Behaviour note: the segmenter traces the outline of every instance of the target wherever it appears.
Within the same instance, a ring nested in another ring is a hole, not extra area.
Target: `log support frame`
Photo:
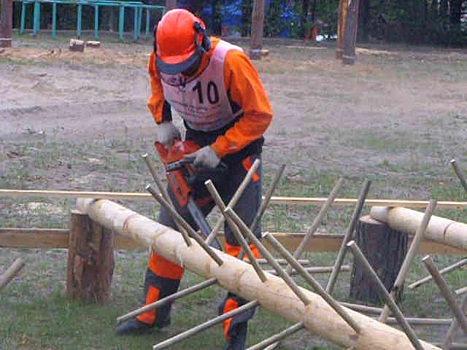
[[[310,304],[305,306],[280,278],[270,275],[264,284],[259,278],[251,265],[221,252],[218,253],[225,263],[220,266],[197,244],[188,247],[184,244],[181,234],[158,223],[108,200],[88,200],[82,199],[77,202],[78,209],[103,226],[115,232],[129,236],[154,249],[157,253],[178,264],[182,263],[185,268],[207,279],[216,277],[220,286],[248,300],[257,300],[261,306],[293,322],[302,322],[306,329],[342,347],[348,348],[353,346],[357,350],[385,350],[408,349],[411,345],[410,341],[402,332],[352,310],[345,310],[362,326],[363,332],[358,336],[320,296],[302,288],[302,292],[311,300]],[[425,350],[434,350],[439,348],[427,342],[421,342]],[[276,302],[281,299],[281,303]]]

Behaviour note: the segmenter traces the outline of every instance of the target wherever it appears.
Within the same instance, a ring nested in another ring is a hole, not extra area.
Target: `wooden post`
[[[165,4],[166,10],[167,11],[174,9],[177,7],[177,0],[165,0]]]
[[[355,58],[355,47],[357,35],[358,23],[358,18],[359,4],[360,0],[350,0],[349,2],[345,24],[345,28],[343,48],[343,64],[354,64]]]
[[[338,17],[337,39],[336,44],[336,58],[338,59],[342,59],[343,57],[344,37],[346,17],[347,17],[348,1],[349,0],[339,0]]]
[[[263,39],[264,20],[264,16],[265,0],[253,0],[252,22],[251,27],[251,37],[250,52],[249,56],[252,59],[260,60],[262,55]]]
[[[88,215],[75,211],[71,213],[68,259],[68,264],[66,292],[69,298],[78,300],[103,303],[109,300],[110,296],[110,289],[114,266],[113,251],[113,236],[112,232],[90,219]]]
[[[0,47],[11,47],[12,41],[12,35],[13,13],[13,0],[0,0]]]
[[[373,268],[377,273],[387,290],[393,286],[407,251],[408,241],[408,235],[404,233],[393,230],[386,224],[375,220],[368,216],[363,216],[357,224],[356,231],[356,242]],[[372,281],[368,274],[363,267],[358,261],[354,261],[352,272],[350,291],[350,297],[356,300],[378,304],[382,304],[381,294],[379,288]]]

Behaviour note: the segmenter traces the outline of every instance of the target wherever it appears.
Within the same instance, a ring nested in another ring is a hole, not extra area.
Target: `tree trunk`
[[[11,47],[12,39],[13,12],[13,0],[0,0],[0,47]]]
[[[253,3],[252,21],[252,25],[250,51],[250,57],[254,59],[260,59],[262,55],[257,55],[255,54],[251,55],[251,53],[260,52],[263,46],[263,40],[264,20],[265,0],[254,0]]]
[[[110,289],[114,266],[113,251],[113,234],[107,229],[97,223],[92,221],[87,215],[77,212],[72,212],[70,224],[70,239],[68,255],[68,263],[66,291],[69,298],[89,302],[94,302],[105,303],[110,297]]]
[[[355,49],[357,33],[358,28],[358,24],[359,4],[360,0],[350,0],[346,18],[345,23],[345,28],[343,50],[343,64],[354,64],[355,60]]]
[[[338,17],[337,39],[336,46],[336,58],[338,59],[343,59],[344,42],[345,24],[347,15],[348,1],[346,0],[339,0]]]
[[[251,33],[251,26],[252,4],[252,0],[242,0],[241,7],[241,13],[242,11],[241,20],[241,25],[240,32],[242,37],[246,37],[250,35]]]
[[[165,0],[165,3],[166,11],[168,11],[172,9],[175,9],[177,5],[177,0]]]
[[[363,216],[357,224],[356,231],[356,242],[383,283],[388,290],[393,286],[407,251],[407,247],[408,241],[407,234],[393,230],[386,224],[373,219],[369,216]],[[354,262],[353,266],[350,291],[350,297],[356,300],[376,304],[383,304],[380,291],[377,286],[372,283],[371,279],[358,262]]]
[[[360,6],[358,20],[358,27],[359,29],[357,35],[357,40],[363,42],[368,42],[369,40],[369,34],[370,12],[370,0],[360,0]]]
[[[450,0],[450,23],[454,25],[460,25],[461,21],[462,9],[462,0]]]

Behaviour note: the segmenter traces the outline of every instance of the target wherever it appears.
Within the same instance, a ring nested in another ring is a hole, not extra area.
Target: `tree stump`
[[[74,211],[71,215],[70,228],[70,233],[68,257],[66,293],[69,298],[86,302],[96,302],[103,303],[109,300],[110,296],[110,289],[114,267],[113,248],[113,233],[90,219],[88,215]]]
[[[407,251],[408,243],[408,234],[391,229],[387,224],[373,219],[369,216],[363,216],[357,223],[355,241],[389,292],[395,281]],[[358,261],[354,261],[352,272],[350,291],[350,297],[355,300],[380,305],[384,303],[381,297],[379,289],[371,280]],[[403,295],[400,291],[399,296]]]

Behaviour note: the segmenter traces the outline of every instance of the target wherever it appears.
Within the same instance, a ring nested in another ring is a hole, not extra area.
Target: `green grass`
[[[116,267],[112,289],[112,302],[105,305],[85,305],[67,300],[64,294],[66,251],[53,250],[5,249],[8,253],[2,260],[2,266],[9,266],[17,255],[26,259],[27,267],[0,295],[0,313],[5,316],[0,319],[0,349],[127,349],[148,348],[157,342],[177,334],[215,316],[216,308],[225,293],[216,286],[176,302],[171,327],[160,332],[139,337],[119,338],[114,336],[115,319],[137,306],[141,297],[143,276],[146,263],[146,252],[116,251]],[[39,140],[30,144],[15,146],[14,150],[25,163],[19,161],[7,169],[9,175],[2,178],[4,188],[27,188],[32,179],[49,187],[46,175],[51,169],[57,173],[70,162],[75,177],[86,169],[98,180],[105,172],[105,178],[114,179],[107,190],[123,191],[139,187],[148,180],[143,160],[136,156],[141,150],[139,146],[109,141],[99,144],[82,144],[79,149],[65,142]],[[33,201],[43,205],[31,206],[29,199],[1,199],[8,211],[0,219],[0,227],[66,227],[74,201],[55,199],[38,198]],[[283,177],[275,194],[282,196],[327,197],[338,178],[338,174],[303,169]],[[263,219],[263,229],[274,232],[305,232],[319,211],[319,206],[271,205]],[[450,313],[446,303],[432,283],[412,291],[406,290],[401,304],[405,315],[415,317],[449,317]],[[265,310],[259,310],[251,324],[249,339],[251,345],[285,328],[289,323]],[[353,207],[332,207],[320,226],[320,232],[344,233],[352,213]],[[218,326],[177,345],[174,349],[191,349],[201,347],[216,349],[222,346],[221,328]],[[336,349],[322,339],[306,336],[303,331],[289,338],[283,349]],[[466,201],[466,196],[455,183],[433,182],[430,187],[434,198]],[[350,274],[342,272],[333,295],[339,300],[348,301]],[[340,197],[356,197],[361,189],[362,178],[346,178]],[[158,207],[155,203],[130,201],[124,204],[148,217],[155,217]],[[306,255],[315,266],[333,265],[334,253],[315,253]],[[427,274],[421,260],[417,255],[406,283],[413,282]],[[465,278],[465,271],[457,271],[445,276],[452,289],[462,288]],[[437,210],[436,214],[462,221],[467,220],[467,210]],[[398,187],[426,186],[426,180],[415,176],[397,183]],[[441,268],[457,261],[455,256],[434,256],[437,266]],[[378,197],[391,182],[382,185],[376,178],[370,197]],[[199,282],[200,278],[188,272],[183,281],[182,288]],[[427,327],[416,331],[423,339],[436,340]],[[265,189],[269,185],[273,172],[265,170]],[[122,183],[117,180],[128,173],[133,175]],[[317,278],[326,286],[327,275],[321,275]],[[108,151],[103,154],[98,150],[104,146]],[[347,256],[345,263],[351,264],[352,258]],[[70,184],[62,183],[64,190]],[[301,286],[307,286],[299,279]]]

